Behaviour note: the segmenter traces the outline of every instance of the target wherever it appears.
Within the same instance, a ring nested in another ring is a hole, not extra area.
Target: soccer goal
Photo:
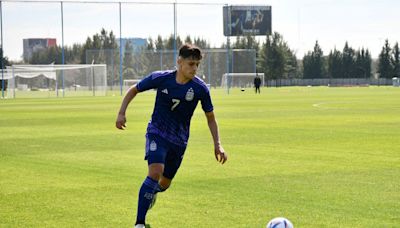
[[[80,96],[105,96],[107,88],[107,73],[105,64],[88,64],[60,65],[53,64],[49,65],[13,65],[8,67],[3,73],[3,77],[6,82],[7,86],[6,90],[8,98],[27,97],[57,97]]]
[[[139,79],[126,79],[124,80],[123,81],[123,90],[125,91],[131,87],[132,86],[136,84],[141,80]]]
[[[256,76],[260,77],[262,82],[260,86],[264,86],[264,81],[265,81],[264,77],[264,73],[224,73],[222,77],[221,83],[221,87],[227,89],[234,87],[243,88],[249,88],[254,87],[254,80]]]

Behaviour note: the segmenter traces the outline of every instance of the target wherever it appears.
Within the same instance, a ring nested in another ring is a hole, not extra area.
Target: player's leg
[[[165,164],[164,171],[159,181],[160,189],[160,191],[164,191],[168,189],[170,187],[171,183],[177,172],[182,162],[186,148],[187,147],[182,147],[172,144],[171,143],[170,148],[171,149],[168,153],[165,160]]]
[[[170,186],[174,177],[178,170],[182,161],[185,149],[186,148],[182,148],[178,147],[177,149],[173,147],[177,146],[173,145],[169,148],[172,149],[168,151],[165,161],[164,171],[160,178],[158,183],[159,187],[154,195],[153,200],[150,205],[151,209],[154,205],[156,201],[158,191],[159,192],[163,192],[167,190]]]
[[[159,181],[160,189],[161,193],[162,192],[168,189],[171,184],[172,180],[172,179],[167,178],[163,176],[162,175]]]
[[[167,190],[171,184],[172,180],[174,177],[181,164],[186,147],[180,147],[168,142],[165,142],[168,148],[168,151],[167,151],[163,169],[164,171],[159,177],[158,187],[155,193],[154,193],[152,201],[149,207],[150,210],[154,205],[155,205],[157,197],[157,193],[159,192],[163,192]]]
[[[146,137],[146,155],[145,157],[148,161],[148,175],[142,184],[139,192],[137,216],[135,224],[145,224],[145,218],[148,210],[154,198],[156,193],[160,191],[159,188],[160,188],[158,183],[164,171],[164,165],[167,152],[167,149],[164,142],[157,137],[158,136],[148,134]]]
[[[150,204],[149,209],[150,209],[155,205],[157,197],[157,193],[166,191],[169,187],[172,181],[172,179],[169,179],[161,175],[161,176],[158,183],[159,184],[158,188],[155,193],[154,192],[153,198]]]

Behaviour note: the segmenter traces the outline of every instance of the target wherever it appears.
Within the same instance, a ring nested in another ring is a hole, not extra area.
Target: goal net
[[[125,91],[131,87],[132,86],[138,83],[139,81],[140,83],[140,79],[127,79],[123,80],[123,90]]]
[[[107,85],[106,64],[88,64],[60,65],[52,64],[50,65],[13,65],[8,67],[3,72],[3,78],[6,82],[7,85],[6,90],[8,98],[25,97],[58,97],[81,96],[106,96]]]
[[[224,73],[221,80],[221,87],[227,89],[234,87],[243,88],[249,88],[254,87],[254,80],[256,76],[260,77],[261,81],[261,86],[264,86],[264,73]]]

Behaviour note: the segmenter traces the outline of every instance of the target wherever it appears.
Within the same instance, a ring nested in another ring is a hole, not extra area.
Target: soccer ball
[[[287,219],[282,217],[278,217],[273,219],[267,224],[266,228],[293,228],[293,224]]]

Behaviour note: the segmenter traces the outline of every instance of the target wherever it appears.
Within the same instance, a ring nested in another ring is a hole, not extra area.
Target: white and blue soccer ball
[[[292,228],[294,227],[292,223],[287,219],[282,217],[277,217],[268,222],[266,228]]]

